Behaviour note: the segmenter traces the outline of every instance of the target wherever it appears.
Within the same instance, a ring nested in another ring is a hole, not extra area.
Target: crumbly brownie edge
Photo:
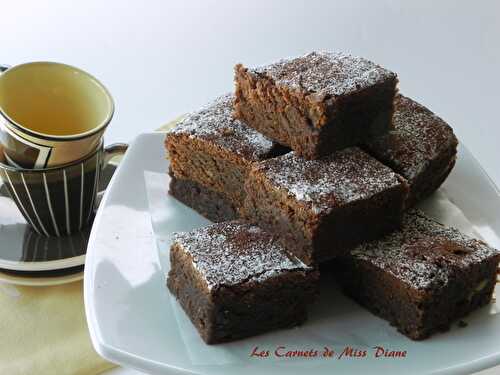
[[[209,220],[213,222],[220,222],[233,220],[239,217],[237,208],[225,197],[221,194],[211,190],[193,181],[178,179],[172,176],[169,186],[169,194],[171,195]]]
[[[271,278],[259,283],[253,280],[234,286],[220,288],[215,295],[215,299],[218,313],[216,317],[216,337],[215,342],[220,343],[248,337],[278,329],[285,329],[300,325],[307,319],[307,306],[314,300],[318,293],[319,271],[304,271],[294,270],[281,272]]]
[[[193,181],[225,196],[237,207],[241,205],[245,194],[243,188],[244,181],[252,163],[244,158],[239,157],[204,140],[191,138],[187,135],[183,134],[169,134],[166,139],[166,146],[170,160],[170,167],[174,176],[180,179]]]
[[[266,228],[270,231],[277,234],[280,242],[292,253],[305,263],[309,265],[313,263],[312,249],[312,238],[317,226],[308,226],[309,217],[308,213],[309,209],[289,197],[284,193],[274,187],[255,170],[252,170],[245,184],[246,196],[241,211],[242,217],[247,221]],[[285,213],[293,214],[294,221],[290,221]]]
[[[199,333],[202,339],[208,344],[211,342],[214,334],[214,311],[215,307],[209,293],[207,285],[202,280],[199,274],[193,266],[190,258],[182,249],[179,245],[174,243],[171,247],[170,252],[170,257],[171,267],[167,277],[167,286],[170,291],[176,298],[188,317]]]
[[[298,91],[291,91],[285,88],[281,89],[276,88],[272,80],[265,77],[257,77],[240,64],[235,67],[235,79],[236,87],[235,91],[234,116],[261,133],[270,138],[297,151],[303,145],[294,141],[302,136],[304,141],[310,149],[315,144],[319,142],[320,130],[310,125],[311,121],[319,121],[327,116],[326,106],[319,101],[315,101]]]

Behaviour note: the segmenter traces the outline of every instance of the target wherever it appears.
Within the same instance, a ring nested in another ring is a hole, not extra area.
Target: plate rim
[[[173,374],[183,375],[194,374],[192,372],[172,366],[167,366],[163,363],[151,360],[146,360],[142,357],[115,347],[106,343],[98,330],[99,325],[90,302],[90,292],[92,287],[94,268],[85,266],[83,282],[83,288],[84,306],[88,329],[92,344],[97,353],[107,360],[122,365],[142,371],[158,372],[166,370],[175,371]],[[134,138],[114,174],[102,198],[101,203],[94,219],[93,225],[90,234],[87,249],[87,261],[93,262],[93,252],[88,249],[92,249],[102,217],[103,207],[105,207],[109,197],[114,188],[114,183],[118,176],[122,174],[123,167],[127,162],[130,157],[132,149],[144,138],[161,135],[161,132],[146,132],[140,134]]]
[[[93,304],[90,303],[93,284],[94,267],[85,267],[84,276],[84,302],[89,331],[92,343],[97,353],[109,361],[142,371],[146,371],[155,373],[168,371],[173,374],[197,374],[194,372],[140,356],[118,348],[105,342],[99,330],[99,324],[94,313]],[[500,364],[500,349],[498,352],[463,363],[433,370],[432,374],[443,374],[470,373],[480,371]],[[115,173],[104,195],[99,209],[95,218],[93,227],[89,237],[87,252],[87,264],[93,264],[94,253],[93,248],[96,235],[102,219],[102,207],[105,207],[111,193],[114,189],[114,185],[117,176],[121,175],[123,168],[132,153],[127,152]],[[500,198],[500,190],[476,158],[464,144],[460,142],[461,147],[479,168],[479,172],[488,180],[489,184]],[[129,151],[146,138],[164,136],[163,132],[147,132],[138,134],[130,144]],[[273,364],[265,364],[257,363],[254,368],[261,370],[272,370]],[[327,365],[318,365],[317,369],[323,367],[333,368]],[[290,367],[290,374],[296,373]],[[303,368],[301,372],[308,370]]]

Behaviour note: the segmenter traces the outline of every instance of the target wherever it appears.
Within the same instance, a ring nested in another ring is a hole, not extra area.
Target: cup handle
[[[116,156],[125,154],[128,148],[128,144],[124,143],[114,143],[104,148],[104,157],[103,168],[107,166],[111,159]]]
[[[128,144],[124,143],[115,143],[105,147],[103,152],[104,156],[103,164],[101,168],[104,169],[108,165],[112,158],[116,156],[125,154],[128,148]],[[105,190],[97,192],[95,210],[99,207],[100,203],[105,192]]]

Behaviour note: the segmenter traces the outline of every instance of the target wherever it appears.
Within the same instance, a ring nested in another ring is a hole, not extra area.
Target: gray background
[[[500,156],[498,115],[500,104],[500,50],[499,46],[500,18],[500,2],[440,1],[254,1],[250,2],[222,1],[46,1],[1,1],[0,62],[12,64],[38,60],[54,60],[75,65],[94,74],[111,90],[116,102],[116,116],[107,133],[107,142],[130,141],[139,133],[153,130],[169,120],[198,107],[217,95],[233,89],[232,70],[235,63],[240,62],[250,65],[265,63],[281,57],[297,55],[313,50],[340,50],[367,57],[397,72],[400,78],[400,91],[429,107],[452,125],[461,141],[471,150],[496,184],[500,186],[500,169],[496,166]],[[500,371],[490,370],[484,373],[492,374]],[[122,374],[134,372],[121,370]]]

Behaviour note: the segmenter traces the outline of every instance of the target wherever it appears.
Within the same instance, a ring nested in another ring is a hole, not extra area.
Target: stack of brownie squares
[[[305,322],[308,306],[318,294],[319,272],[332,272],[345,293],[375,314],[384,318],[411,339],[423,339],[438,331],[447,329],[454,320],[490,302],[496,281],[496,270],[500,257],[496,250],[451,228],[447,228],[414,208],[415,204],[431,194],[443,183],[455,164],[458,142],[450,126],[424,106],[398,93],[398,79],[396,74],[368,60],[341,53],[315,52],[252,69],[237,64],[235,71],[236,93],[221,96],[200,110],[189,115],[167,134],[165,143],[170,161],[170,194],[217,224],[189,232],[176,234],[170,251],[171,265],[167,283],[205,342],[211,344],[235,340],[275,329],[295,326]]]

